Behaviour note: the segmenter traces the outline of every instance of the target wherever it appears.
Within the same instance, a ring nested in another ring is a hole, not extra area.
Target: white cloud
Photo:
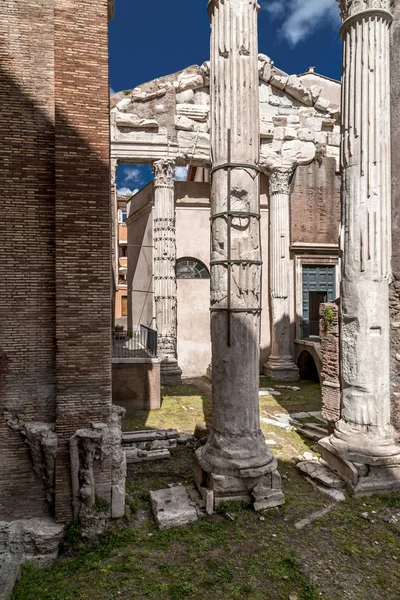
[[[121,188],[117,188],[117,194],[121,196],[132,196],[136,194],[139,190],[140,189],[131,189],[127,187],[119,187]]]
[[[188,165],[186,166],[177,166],[175,169],[175,180],[178,181],[186,181],[187,179],[188,170],[189,166]]]
[[[263,2],[263,8],[270,14],[273,19],[277,19],[284,16],[280,32],[293,47],[320,27],[329,24],[339,28],[340,21],[339,10],[337,0],[280,0],[280,3],[274,0],[271,2]]]
[[[116,92],[113,90],[114,89],[110,87],[110,95],[112,95]]]
[[[133,166],[131,167],[124,167],[123,178],[123,182],[127,184],[128,183],[133,183],[136,185],[140,186],[143,182],[143,175],[141,169],[138,167]]]
[[[285,9],[285,4],[284,6],[283,0],[273,0],[273,1],[265,3],[264,1],[262,4],[262,8],[266,10],[271,16],[275,18],[279,16],[283,13]]]

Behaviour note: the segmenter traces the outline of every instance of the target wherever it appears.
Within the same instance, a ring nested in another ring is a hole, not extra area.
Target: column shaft
[[[260,427],[259,408],[259,341],[261,270],[259,183],[259,137],[257,19],[259,7],[255,0],[210,0],[208,7],[212,25],[211,44],[211,136],[212,174],[211,219],[212,224],[211,275],[211,329],[212,351],[213,403],[212,433],[207,443],[197,454],[201,466],[207,474],[232,477],[224,485],[224,495],[230,493],[235,497],[252,489],[255,485],[253,478],[274,472],[275,479],[269,475],[268,484],[263,483],[263,498],[274,496],[267,506],[275,506],[283,502],[275,460],[267,447]],[[218,495],[220,483],[213,485],[211,476],[207,483]],[[238,484],[241,477],[247,482]]]
[[[343,253],[341,295],[341,377],[342,381],[341,416],[328,443],[321,442],[325,447],[358,464],[380,465],[389,458],[393,465],[398,465],[400,448],[394,444],[393,429],[390,424],[389,315],[389,285],[391,274],[390,90],[389,63],[389,28],[391,21],[389,10],[389,0],[372,0],[354,1],[342,0],[343,78],[342,101],[342,227],[341,245]],[[381,472],[379,476],[390,480],[389,472]],[[370,481],[375,477],[371,466],[368,476]],[[391,473],[398,477],[393,468]],[[385,488],[381,480],[380,487]]]
[[[265,368],[266,374],[273,379],[283,381],[292,381],[299,379],[299,371],[293,360],[292,353],[293,336],[291,329],[291,304],[289,290],[290,256],[290,234],[289,193],[292,170],[276,170],[269,173],[270,207],[269,213],[270,223],[270,247],[269,262],[270,268],[271,344],[271,353]]]
[[[154,294],[156,323],[158,334],[158,355],[163,360],[162,367],[162,378],[165,383],[179,383],[181,372],[177,364],[177,287],[175,270],[176,258],[175,198],[174,189],[174,162],[170,160],[161,160],[154,163],[154,207],[153,230],[154,258]],[[172,375],[173,382],[166,380]]]

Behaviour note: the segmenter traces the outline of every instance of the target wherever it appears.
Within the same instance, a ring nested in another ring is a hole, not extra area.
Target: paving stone
[[[185,525],[191,522],[198,520],[198,516],[195,504],[191,499],[185,487],[181,486],[174,487],[156,491],[150,491],[150,500],[153,514],[157,524],[160,529],[164,529],[172,527]]]

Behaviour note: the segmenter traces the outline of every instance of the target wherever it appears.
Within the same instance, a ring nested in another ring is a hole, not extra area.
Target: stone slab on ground
[[[310,516],[303,519],[296,523],[295,524],[295,528],[299,530],[314,522],[316,520],[324,516],[330,512],[335,506],[333,503],[328,506],[313,513]]]
[[[151,450],[149,451],[133,449],[129,449],[125,451],[126,460],[127,464],[142,462],[146,461],[168,459],[172,457],[168,449]]]
[[[153,514],[157,524],[160,529],[164,529],[172,527],[185,525],[198,520],[198,513],[196,509],[196,503],[192,500],[184,486],[179,485],[169,488],[156,491],[150,491],[150,500]]]
[[[319,462],[313,461],[302,461],[297,464],[297,468],[304,474],[325,486],[336,489],[340,489],[344,488],[344,484],[343,480],[326,467]]]
[[[144,442],[151,442],[156,440],[179,439],[179,432],[174,429],[169,429],[167,430],[143,430],[123,433],[123,442],[124,444]]]

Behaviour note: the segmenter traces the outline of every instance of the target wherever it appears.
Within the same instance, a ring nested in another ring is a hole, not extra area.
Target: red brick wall
[[[329,157],[324,159],[320,166],[316,161],[309,165],[297,167],[292,184],[290,200],[291,208],[291,243],[299,242],[313,244],[317,243],[326,244],[338,244],[338,239],[341,215],[340,192],[340,177],[335,173],[336,163],[335,159]]]
[[[29,451],[20,434],[12,431],[5,422],[16,415],[27,421],[55,421],[59,438],[56,472],[56,517],[62,521],[71,518],[69,439],[77,428],[104,421],[110,415],[111,401],[111,261],[110,257],[109,102],[107,20],[107,0],[3,0],[0,6],[0,128],[2,139],[0,146],[0,187],[2,214],[0,225],[0,519],[38,516],[49,512],[43,485],[34,477]],[[110,489],[110,472],[106,464],[96,484],[103,489]]]
[[[111,225],[109,147],[108,0],[55,0],[55,83],[56,105],[56,280],[57,306],[56,312],[57,362],[57,430],[59,442],[56,471],[56,517],[61,521],[71,516],[69,460],[69,439],[76,429],[87,426],[92,422],[104,422],[110,414],[111,400],[111,297],[110,292],[111,270]],[[105,468],[98,486],[110,479],[110,473]]]
[[[49,510],[44,498],[44,488],[34,477],[29,451],[20,434],[12,431],[5,423],[14,414],[25,420],[55,421],[55,342],[54,338],[55,316],[54,243],[54,101],[53,2],[48,0],[3,0],[0,5],[0,189],[1,201],[0,236],[0,493],[0,518],[7,518],[39,515]]]

